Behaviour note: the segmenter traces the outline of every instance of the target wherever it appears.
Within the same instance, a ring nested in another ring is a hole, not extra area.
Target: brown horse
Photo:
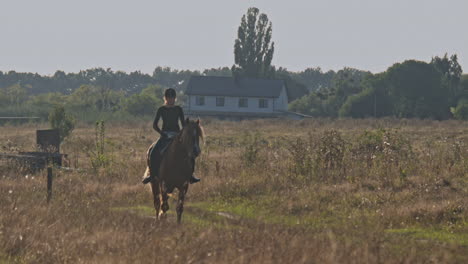
[[[193,172],[194,161],[196,157],[200,152],[199,139],[203,140],[204,134],[199,121],[192,121],[187,118],[184,127],[177,136],[175,136],[165,152],[160,164],[158,177],[152,180],[151,185],[154,201],[154,205],[156,212],[156,219],[160,219],[169,210],[168,198],[168,194],[172,193],[175,188],[178,189],[177,220],[180,223],[184,205],[185,196],[188,190],[189,180]],[[147,156],[148,166],[145,173],[145,177],[149,174],[150,158],[149,153],[153,145],[148,149]]]

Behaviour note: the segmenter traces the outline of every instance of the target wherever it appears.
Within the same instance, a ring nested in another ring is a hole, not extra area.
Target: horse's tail
[[[149,176],[150,174],[150,170],[148,165],[146,169],[146,170],[143,176],[143,178],[145,178]]]
[[[150,165],[151,160],[150,162],[150,160],[151,152],[155,146],[157,142],[153,142],[148,149],[146,155],[147,166],[149,167]]]

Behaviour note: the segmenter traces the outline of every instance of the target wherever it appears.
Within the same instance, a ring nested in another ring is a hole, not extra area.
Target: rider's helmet
[[[167,98],[174,98],[176,97],[176,93],[175,89],[171,88],[169,88],[165,90],[164,95]]]

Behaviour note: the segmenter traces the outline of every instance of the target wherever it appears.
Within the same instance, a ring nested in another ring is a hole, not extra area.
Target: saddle
[[[148,152],[148,164],[151,164],[152,157],[156,154],[155,151],[159,151],[160,156],[163,157],[163,156],[167,150],[170,144],[177,135],[179,133],[175,132],[165,132],[163,137],[162,137],[151,145]]]
[[[173,140],[178,134],[178,132],[165,132],[166,137],[162,138],[163,142],[160,150],[160,154],[163,155],[167,149],[170,144]]]

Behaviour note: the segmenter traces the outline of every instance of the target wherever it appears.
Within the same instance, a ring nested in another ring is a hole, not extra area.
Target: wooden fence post
[[[47,203],[49,203],[52,197],[52,186],[53,176],[52,169],[53,168],[49,167],[47,169]]]

